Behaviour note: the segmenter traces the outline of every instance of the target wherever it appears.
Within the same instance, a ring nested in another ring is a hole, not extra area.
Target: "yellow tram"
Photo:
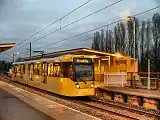
[[[94,94],[95,81],[94,76],[94,66],[92,58],[86,55],[62,55],[64,56],[60,56],[51,58],[44,58],[37,60],[33,60],[13,63],[12,72],[12,80],[15,81],[31,86],[45,90],[58,94],[66,96],[93,96]]]

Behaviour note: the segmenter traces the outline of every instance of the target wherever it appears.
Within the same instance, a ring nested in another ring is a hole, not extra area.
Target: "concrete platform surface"
[[[45,114],[30,106],[24,102],[20,100],[14,96],[10,94],[2,89],[0,89],[0,120],[54,120],[54,119]]]
[[[100,86],[102,87],[97,87],[104,90],[106,90],[115,92],[131,95],[140,96],[149,98],[160,99],[160,91],[151,90],[145,89],[136,89],[124,87],[120,87],[108,86]]]
[[[55,120],[53,119],[60,120],[100,120],[100,119],[73,109],[60,104],[35,94],[29,92],[22,89],[16,87],[12,85],[0,81],[0,120]]]

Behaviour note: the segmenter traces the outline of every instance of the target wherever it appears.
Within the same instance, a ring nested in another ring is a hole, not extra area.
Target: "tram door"
[[[47,78],[48,68],[47,70],[48,66],[47,63],[43,63],[42,66],[42,75],[43,75],[42,79],[42,83],[47,83]]]

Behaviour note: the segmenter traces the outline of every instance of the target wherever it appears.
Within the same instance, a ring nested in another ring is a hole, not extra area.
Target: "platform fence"
[[[134,73],[132,72],[128,72],[127,75],[127,85],[128,87],[132,87],[132,88],[134,87],[144,89],[148,89],[148,73],[146,72],[136,72],[135,79],[134,81]],[[150,88],[153,90],[160,90],[160,72],[151,72],[150,75]]]

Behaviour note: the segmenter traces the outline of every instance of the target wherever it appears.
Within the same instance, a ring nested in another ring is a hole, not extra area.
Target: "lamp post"
[[[20,53],[18,51],[17,53],[13,53],[13,63],[15,60],[15,55],[19,55]]]
[[[14,61],[14,56],[15,56],[13,52],[13,63]]]
[[[21,52],[20,54],[20,61],[22,61],[22,58],[23,54]]]
[[[148,57],[148,89],[150,89],[150,59]],[[148,52],[148,54],[149,54],[149,53]]]
[[[133,87],[135,87],[135,79],[136,65],[136,18],[133,16],[128,16],[129,21],[130,20],[133,19],[133,22],[134,26],[133,24],[134,28],[133,26],[134,30],[134,42],[133,40],[134,44],[133,42],[134,46],[133,45],[134,48],[133,52],[134,62],[134,74],[133,78],[134,76],[133,81]]]

